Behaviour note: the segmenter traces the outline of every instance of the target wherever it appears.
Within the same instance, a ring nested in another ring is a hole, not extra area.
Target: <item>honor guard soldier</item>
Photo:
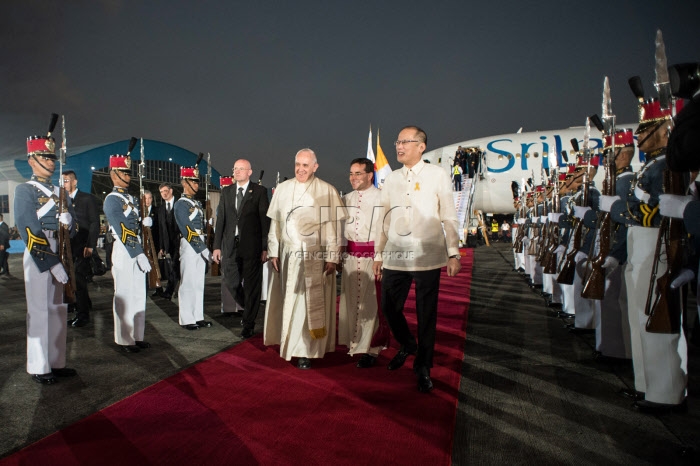
[[[560,244],[556,251],[558,264],[555,280],[559,286],[561,293],[561,309],[559,312],[559,317],[570,318],[575,316],[575,309],[574,288],[573,284],[560,283],[558,279],[564,259],[571,251],[573,240],[574,225],[575,221],[574,213],[576,188],[574,184],[574,177],[576,173],[576,163],[569,163],[564,177],[564,181],[560,191],[562,197],[560,201],[562,214],[559,218],[560,238]]]
[[[631,351],[629,321],[627,309],[627,295],[623,280],[623,267],[618,266],[625,264],[627,259],[627,227],[621,223],[613,223],[612,228],[612,239],[610,251],[601,267],[605,270],[605,292],[600,304],[600,311],[596,316],[596,351],[600,356],[624,359],[629,359],[632,355]],[[604,140],[604,150],[609,150],[614,146],[615,176],[615,194],[621,198],[629,192],[633,176],[633,172],[630,165],[635,153],[633,130],[629,129],[622,129],[615,132],[613,145],[613,137],[605,135]]]
[[[679,407],[685,402],[687,378],[687,350],[686,341],[682,330],[676,334],[653,333],[646,331],[647,316],[645,312],[661,218],[659,211],[659,197],[663,192],[663,179],[666,166],[666,148],[670,132],[673,107],[663,109],[657,99],[644,100],[643,94],[633,77],[630,82],[639,101],[640,123],[636,132],[638,139],[637,146],[646,156],[645,163],[635,176],[625,197],[613,196],[602,196],[600,202],[601,210],[610,211],[612,219],[627,226],[627,264],[624,273],[627,294],[635,384],[635,390],[622,389],[622,394],[636,400],[635,406],[644,411],[653,412]],[[658,263],[657,276],[661,276],[666,268],[666,261],[661,259]],[[682,101],[675,101],[676,112],[682,108]]]
[[[57,382],[57,377],[76,376],[76,370],[65,367],[66,359],[67,306],[64,302],[64,285],[70,280],[58,256],[58,230],[65,224],[74,235],[72,207],[59,215],[59,187],[53,185],[51,179],[56,167],[55,140],[50,136],[57,120],[53,119],[47,136],[32,136],[27,139],[28,162],[33,172],[30,181],[19,185],[15,188],[14,207],[16,224],[20,235],[26,246],[23,258],[24,277],[27,306],[27,371],[35,382],[47,385]]]
[[[525,278],[528,284],[532,283],[532,267],[533,257],[529,253],[530,245],[533,240],[534,230],[534,222],[535,218],[534,209],[534,191],[531,190],[526,192],[525,201],[526,211],[523,225],[522,226],[524,230],[523,243],[523,265]]]
[[[143,275],[151,270],[151,265],[142,248],[140,237],[140,214],[138,208],[139,202],[127,192],[131,178],[131,162],[130,153],[133,145],[125,155],[111,155],[109,160],[110,176],[114,186],[113,191],[106,196],[103,206],[104,213],[110,226],[108,233],[114,238],[112,256],[112,272],[115,292],[113,302],[114,332],[115,341],[125,353],[137,353],[142,349],[149,348],[150,344],[144,341],[146,297],[146,282]],[[151,223],[151,218],[147,217],[144,221]]]
[[[576,270],[574,285],[575,316],[572,331],[594,331],[595,325],[595,314],[598,303],[593,300],[583,298],[581,294],[583,287],[584,276],[587,271],[589,256],[593,251],[593,246],[596,234],[596,228],[598,204],[600,193],[594,185],[593,179],[596,175],[600,159],[600,155],[591,155],[587,161],[584,156],[579,156],[574,179],[580,181],[577,193],[573,196],[576,203],[574,210],[574,216],[583,222],[583,229],[585,233],[582,244],[575,258]],[[579,205],[585,197],[587,205]],[[588,185],[583,181],[588,180]]]
[[[194,198],[199,188],[199,171],[196,167],[181,167],[180,171],[183,190],[182,197],[176,201],[173,209],[176,221],[181,235],[179,252],[180,256],[181,283],[178,291],[179,313],[179,322],[182,327],[189,330],[197,330],[201,327],[211,327],[213,323],[204,320],[203,306],[204,283],[207,263],[211,261],[211,253],[207,247],[203,232],[204,224],[204,211],[200,202]]]

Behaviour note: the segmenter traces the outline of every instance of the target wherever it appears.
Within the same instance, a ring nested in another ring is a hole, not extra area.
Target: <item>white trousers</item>
[[[50,372],[52,368],[65,368],[66,362],[67,305],[63,303],[63,286],[55,280],[50,271],[40,272],[29,252],[26,248],[23,259],[25,290],[27,306],[27,372],[31,374],[45,374]],[[55,239],[49,239],[51,249],[55,250]]]
[[[630,330],[627,306],[627,294],[623,279],[623,267],[618,267],[610,273],[606,273],[604,298],[600,302],[600,306],[596,311],[596,350],[600,352],[605,356],[626,359],[631,358],[632,354],[630,339]]]
[[[632,345],[632,352],[635,381],[635,389],[646,393],[645,399],[652,402],[668,404],[680,404],[686,396],[687,376],[687,345],[683,331],[678,334],[658,334],[646,332],[646,323],[649,317],[645,315],[645,310],[657,238],[659,228],[628,227],[627,239],[628,261],[625,274]],[[657,278],[665,272],[667,265],[664,259],[658,262]]]
[[[146,283],[143,273],[138,266],[136,258],[131,258],[126,248],[119,240],[113,242],[112,261],[112,272],[115,292],[113,302],[114,330],[115,342],[120,345],[134,345],[136,341],[143,341],[145,329]]]
[[[574,323],[576,328],[585,329],[595,329],[595,316],[600,307],[600,302],[595,300],[587,299],[580,296],[584,285],[581,273],[582,267],[582,261],[584,265],[587,257],[585,253],[579,252],[576,256],[576,270],[573,287],[573,296],[575,303],[576,314]]]
[[[181,280],[178,293],[179,311],[179,321],[180,325],[188,325],[193,324],[204,319],[203,308],[203,300],[205,276],[206,264],[205,259],[190,246],[186,239],[181,238],[180,245],[180,262]]]

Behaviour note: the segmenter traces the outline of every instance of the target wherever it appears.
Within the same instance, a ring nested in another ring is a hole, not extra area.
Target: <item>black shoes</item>
[[[89,317],[79,315],[74,318],[73,319],[68,321],[68,325],[75,328],[78,327],[83,327],[89,323]]]
[[[635,409],[643,413],[650,414],[661,414],[676,413],[680,414],[687,413],[688,409],[687,404],[687,399],[684,399],[681,403],[676,405],[651,402],[646,400],[638,400],[632,405]]]
[[[51,371],[50,373],[44,374],[31,374],[32,380],[33,380],[37,383],[45,385],[50,385],[55,383],[58,381],[57,379]]]
[[[360,359],[357,364],[356,367],[361,368],[369,368],[373,367],[376,363],[377,357],[369,354],[364,354]]]
[[[135,341],[135,346],[139,348],[140,349],[146,349],[151,347],[150,343],[143,341]]]
[[[417,387],[418,385],[418,390],[423,393],[427,393],[431,391],[433,388],[433,384],[429,375],[428,375],[423,374],[418,376],[418,380]]]
[[[569,332],[575,334],[591,334],[595,333],[595,329],[580,328],[573,326],[569,328]]]
[[[403,366],[408,356],[414,352],[408,352],[402,349],[394,356],[394,357],[389,363],[387,367],[388,370],[394,370],[398,369]]]
[[[430,372],[428,368],[424,367],[417,368],[413,368],[418,378],[417,381],[417,386],[419,391],[423,393],[428,393],[433,389],[433,385],[432,381],[430,377]]]
[[[121,352],[122,351],[126,353],[136,353],[140,352],[140,348],[138,346],[134,345],[120,345]]]
[[[77,375],[77,371],[75,369],[69,368],[52,368],[52,372],[54,376],[59,377],[73,377]]]
[[[297,364],[297,368],[304,370],[310,369],[311,367],[311,362],[309,358],[304,357],[300,357],[298,360]]]
[[[201,321],[197,321],[196,324],[199,327],[208,328],[212,327],[212,323],[211,321],[199,320]]]
[[[189,324],[185,325],[180,326],[184,329],[191,330],[191,331],[200,329],[198,328],[200,327],[196,324]]]
[[[156,297],[160,297],[169,300],[172,298],[172,293],[165,291],[162,287],[158,287],[152,294],[151,297],[155,298]]]
[[[616,392],[620,395],[626,398],[636,401],[644,400],[645,396],[645,394],[646,393],[637,391],[634,389],[626,388],[624,388]]]
[[[244,327],[240,334],[240,337],[243,339],[247,339],[253,336],[254,332],[254,329],[252,328]]]
[[[77,375],[77,370],[70,368],[52,368],[52,372],[45,374],[31,374],[32,379],[37,383],[44,385],[51,385],[57,383],[58,381],[57,377],[72,377]]]

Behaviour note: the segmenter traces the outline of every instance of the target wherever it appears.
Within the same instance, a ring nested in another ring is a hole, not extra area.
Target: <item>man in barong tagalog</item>
[[[337,190],[314,175],[319,166],[314,152],[309,148],[298,151],[295,157],[295,178],[282,183],[276,188],[267,215],[271,220],[268,238],[268,256],[274,271],[269,286],[264,328],[264,345],[280,345],[280,356],[289,361],[294,357],[298,357],[297,368],[310,369],[312,358],[322,358],[326,352],[334,350],[336,334],[336,278],[336,265],[340,260],[340,242],[338,234],[338,222],[345,219],[347,214]]]
[[[394,336],[401,348],[387,366],[390,371],[401,368],[409,355],[415,355],[413,366],[419,391],[426,393],[434,388],[429,372],[432,368],[437,320],[437,310],[441,268],[446,266],[448,276],[455,276],[461,269],[458,232],[458,220],[447,171],[436,165],[426,164],[422,157],[427,145],[427,134],[417,126],[406,126],[401,131],[395,144],[398,162],[403,163],[402,167],[394,171],[386,178],[380,197],[383,208],[383,224],[375,244],[374,275],[382,280],[381,308]],[[417,340],[410,330],[404,314],[404,306],[413,281],[415,285],[417,324]]]

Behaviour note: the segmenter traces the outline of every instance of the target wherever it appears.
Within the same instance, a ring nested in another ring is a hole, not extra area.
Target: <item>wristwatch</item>
[[[458,260],[460,259],[460,255],[453,255],[449,257],[450,259],[455,258],[453,259],[458,259]]]

